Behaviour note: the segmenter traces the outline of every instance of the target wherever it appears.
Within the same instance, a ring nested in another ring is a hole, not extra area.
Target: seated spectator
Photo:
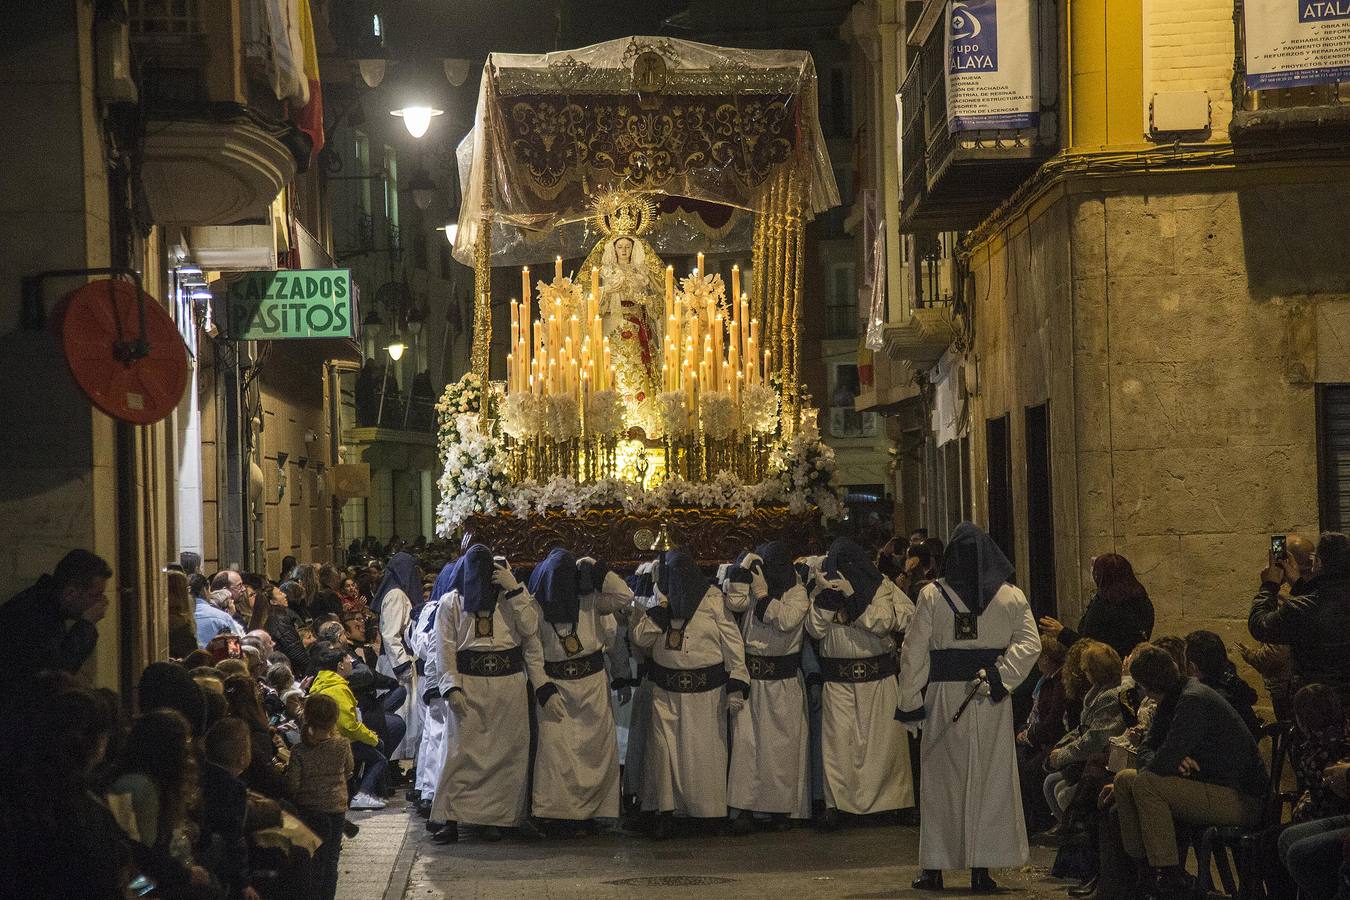
[[[326,623],[319,630],[319,638],[344,649],[351,656],[352,668],[349,683],[356,698],[362,721],[376,733],[384,747],[387,758],[398,747],[406,733],[407,726],[402,716],[397,713],[407,696],[407,690],[398,680],[377,671],[378,653],[364,643],[365,623],[362,619],[353,629],[353,633],[359,636],[361,643],[353,640],[342,624],[335,622]]]
[[[1196,630],[1186,636],[1186,651],[1189,673],[1224,697],[1239,715],[1252,733],[1259,739],[1262,722],[1255,714],[1252,708],[1257,699],[1256,691],[1239,676],[1235,666],[1228,658],[1226,646],[1220,636],[1212,631]]]
[[[1113,647],[1097,641],[1084,640],[1076,643],[1072,649],[1077,652],[1077,669],[1071,682],[1084,681],[1087,690],[1081,694],[1081,712],[1078,726],[1063,737],[1048,755],[1046,764],[1052,773],[1046,777],[1043,789],[1047,804],[1063,826],[1069,823],[1066,812],[1081,781],[1094,796],[1104,781],[1106,757],[1110,738],[1123,733],[1125,726],[1119,696],[1122,662]],[[1066,699],[1073,700],[1083,688],[1076,685],[1073,691],[1066,691]]]
[[[210,667],[214,665],[215,661],[209,652],[200,648],[193,651],[183,658],[182,664],[185,669],[191,671],[200,667]]]
[[[212,874],[229,892],[230,897],[245,900],[258,900],[249,855],[248,788],[239,777],[251,762],[250,735],[248,725],[237,719],[225,719],[215,724],[205,737],[202,783],[203,812],[200,845],[211,850],[216,859]]]
[[[1252,734],[1229,704],[1213,690],[1182,674],[1172,656],[1160,648],[1145,646],[1134,652],[1130,671],[1135,682],[1159,704],[1154,724],[1138,756],[1138,768],[1120,772],[1106,795],[1115,801],[1119,816],[1120,837],[1127,855],[1149,866],[1142,892],[1166,900],[1189,897],[1190,885],[1180,864],[1176,835],[1177,822],[1190,826],[1230,826],[1252,828],[1260,822],[1269,780]]]
[[[349,783],[350,809],[382,809],[386,804],[376,796],[381,779],[388,764],[378,736],[358,719],[356,700],[348,681],[352,668],[351,657],[344,649],[332,643],[315,644],[314,655],[318,672],[310,689],[310,696],[323,695],[331,697],[338,706],[337,734],[351,742],[354,759],[362,768],[361,776]]]
[[[196,793],[196,772],[189,723],[178,713],[169,709],[154,709],[140,715],[133,724],[107,795],[114,811],[122,811],[119,823],[133,844],[136,864],[168,896],[223,896],[207,870],[196,864],[188,828],[187,810]]]
[[[229,589],[212,590],[206,597],[197,597],[194,614],[198,647],[206,648],[216,636],[223,632],[241,637],[246,633],[243,628],[228,611],[233,600]]]
[[[299,677],[309,674],[308,654],[298,631],[305,624],[299,613],[293,608],[293,604],[300,595],[300,586],[293,581],[271,588],[270,611],[264,630],[273,640],[277,649],[286,655],[293,672]]]
[[[315,620],[331,616],[336,620],[343,613],[343,603],[337,592],[324,588],[317,591],[308,608],[310,616]]]
[[[106,805],[91,790],[92,775],[105,759],[117,723],[108,707],[94,692],[76,685],[68,675],[48,673],[2,699],[8,724],[0,744],[0,888],[0,897],[57,900],[123,900],[133,866],[129,844]]]
[[[317,890],[315,896],[321,900],[332,900],[336,891],[339,857],[348,801],[347,784],[353,776],[354,760],[351,742],[338,734],[339,706],[332,696],[315,693],[304,702],[304,725],[300,742],[294,750],[286,774],[289,793],[301,816],[323,841],[316,857]]]
[[[1303,900],[1338,900],[1343,897],[1350,882],[1350,864],[1347,860],[1345,848],[1350,838],[1350,815],[1337,815],[1291,825],[1280,834],[1278,841],[1279,858],[1298,886]],[[1350,797],[1350,785],[1346,782],[1350,773],[1350,762],[1340,762],[1327,769],[1323,776],[1325,788],[1343,801]]]
[[[1260,573],[1261,586],[1252,604],[1248,620],[1249,632],[1256,641],[1290,645],[1294,691],[1305,684],[1326,683],[1336,688],[1344,704],[1350,700],[1350,540],[1344,534],[1328,532],[1321,535],[1313,563],[1313,575],[1310,580],[1295,556],[1287,553],[1283,560],[1270,559],[1268,566]],[[1281,587],[1289,583],[1291,596],[1281,604]]]
[[[1017,735],[1017,748],[1023,803],[1029,833],[1039,832],[1053,824],[1053,817],[1044,802],[1042,787],[1045,776],[1045,759],[1049,752],[1065,733],[1064,718],[1065,699],[1062,669],[1067,652],[1066,648],[1055,639],[1043,639],[1041,654],[1037,664],[1040,676],[1033,692],[1032,707],[1025,726]]]
[[[293,673],[288,665],[280,663],[271,666],[268,670],[266,678],[268,683],[276,692],[287,715],[295,720],[303,720],[303,703],[305,696],[304,691],[296,684]]]
[[[263,709],[256,684],[248,675],[232,675],[225,679],[224,690],[230,717],[243,721],[250,731],[251,760],[242,777],[248,787],[270,798],[279,799],[285,795],[285,784],[282,772],[283,764],[278,761],[278,749],[268,717]]]
[[[0,632],[6,636],[6,676],[12,679],[34,674],[45,669],[58,669],[71,673],[78,671],[93,651],[98,639],[97,625],[108,609],[107,583],[113,572],[104,560],[91,552],[77,549],[69,552],[59,561],[51,574],[42,576],[35,584],[16,595],[0,608]]]
[[[1149,639],[1154,626],[1154,608],[1146,590],[1137,578],[1130,562],[1119,554],[1107,553],[1093,559],[1091,569],[1095,589],[1080,620],[1077,631],[1067,628],[1058,620],[1050,616],[1041,617],[1040,626],[1044,634],[1056,638],[1066,646],[1072,646],[1081,636],[1109,644],[1123,660],[1136,645]]]
[[[1327,769],[1350,757],[1350,740],[1347,736],[1347,726],[1339,696],[1330,685],[1307,685],[1293,697],[1296,730],[1289,749],[1289,757],[1299,791],[1291,816],[1293,822],[1303,822],[1340,815],[1350,814],[1350,804],[1329,788],[1323,776]]]

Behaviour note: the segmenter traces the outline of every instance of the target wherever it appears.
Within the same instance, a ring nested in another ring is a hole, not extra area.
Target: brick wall
[[[1149,115],[1147,106],[1155,93],[1178,91],[1206,91],[1211,101],[1211,141],[1222,142],[1227,140],[1227,127],[1232,115],[1231,82],[1234,58],[1234,0],[1144,0],[1144,116]]]

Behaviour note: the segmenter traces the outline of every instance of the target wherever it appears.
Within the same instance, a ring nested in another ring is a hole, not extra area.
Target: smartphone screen
[[[1271,553],[1276,560],[1283,560],[1286,556],[1286,535],[1275,535],[1271,537]]]

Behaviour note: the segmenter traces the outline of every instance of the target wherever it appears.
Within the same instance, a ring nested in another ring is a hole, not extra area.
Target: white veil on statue
[[[606,267],[617,267],[621,265],[617,258],[616,244],[620,240],[627,240],[632,247],[631,257],[628,266],[640,269],[645,268],[646,259],[645,242],[639,240],[630,235],[619,235],[606,243],[601,258],[601,266]]]

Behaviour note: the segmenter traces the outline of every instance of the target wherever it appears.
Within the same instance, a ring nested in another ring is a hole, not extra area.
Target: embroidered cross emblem
[[[576,662],[568,661],[563,664],[562,671],[565,678],[574,679],[585,673],[582,665]]]
[[[756,658],[752,658],[747,661],[749,673],[752,677],[759,677],[766,674],[767,667],[763,660]]]
[[[848,672],[850,680],[857,681],[865,680],[869,675],[872,667],[865,662],[857,662],[849,667]]]
[[[481,658],[480,670],[485,673],[491,675],[496,673],[502,666],[502,661],[500,657],[496,655],[488,655]]]

